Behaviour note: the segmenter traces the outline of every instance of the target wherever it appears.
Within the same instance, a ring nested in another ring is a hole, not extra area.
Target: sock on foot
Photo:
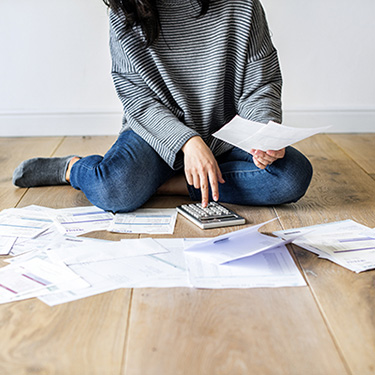
[[[13,174],[13,185],[20,187],[30,187],[45,186],[69,184],[66,179],[66,173],[69,163],[76,155],[70,155],[72,156],[47,158],[34,158],[23,161],[15,170]]]

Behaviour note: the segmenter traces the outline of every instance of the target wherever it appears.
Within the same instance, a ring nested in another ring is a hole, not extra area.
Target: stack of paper
[[[350,220],[343,221],[294,229],[274,232],[275,235],[285,239],[291,239],[297,235],[300,236],[292,241],[295,244],[319,255],[319,257],[330,260],[357,273],[375,268],[375,231],[365,226]]]

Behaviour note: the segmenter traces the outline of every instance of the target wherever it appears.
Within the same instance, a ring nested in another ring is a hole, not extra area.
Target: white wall
[[[0,136],[26,135],[105,134],[116,134],[120,128],[121,118],[121,105],[114,91],[110,75],[110,59],[108,45],[108,24],[106,7],[98,0],[16,0],[0,0]],[[375,10],[375,0],[363,0],[356,2],[349,0],[263,0],[275,44],[278,48],[284,77],[284,123],[298,126],[333,125],[332,131],[373,131],[375,120],[375,52],[374,48],[375,32],[372,21]]]

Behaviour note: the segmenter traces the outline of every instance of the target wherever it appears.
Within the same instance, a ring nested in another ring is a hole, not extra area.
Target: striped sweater
[[[146,48],[140,27],[130,30],[125,30],[126,19],[122,13],[110,12],[110,44],[112,59],[112,75],[117,93],[124,107],[123,125],[122,130],[132,129],[154,148],[171,168],[178,169],[183,165],[181,147],[193,136],[200,135],[216,156],[230,149],[231,145],[214,138],[212,134],[228,122],[237,114],[244,118],[265,123],[271,120],[281,123],[281,93],[282,81],[277,54],[271,40],[264,12],[259,0],[212,0],[208,13],[198,18],[200,7],[196,0],[157,0],[162,30],[159,39],[150,47]]]

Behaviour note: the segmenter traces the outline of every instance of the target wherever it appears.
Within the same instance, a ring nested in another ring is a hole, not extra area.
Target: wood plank
[[[71,303],[58,306],[51,308],[35,299],[8,304],[0,306],[1,325],[0,356],[0,373],[4,375],[24,374],[73,375],[119,375],[121,366],[123,348],[126,331],[126,316],[129,308],[130,290],[118,290]]]
[[[0,306],[0,315],[2,323],[0,330],[1,341],[0,366],[0,374],[19,374],[24,373],[73,375],[112,374],[116,375],[120,373],[127,329],[127,320],[131,297],[131,290],[118,290],[51,308],[35,299],[3,305]],[[18,206],[25,206],[31,204],[38,204],[49,207],[59,208],[85,205],[89,204],[82,193],[68,186],[29,188]],[[105,151],[113,141],[113,137],[101,138],[88,138],[77,137],[65,139],[53,155],[61,155],[77,153],[87,154],[95,150],[99,152]],[[97,234],[103,239],[105,234]],[[13,147],[17,147],[16,141]]]
[[[375,321],[373,317],[375,306],[374,271],[356,274],[328,261],[319,259],[310,252],[294,247],[296,256],[302,267],[305,275],[330,329],[332,334],[350,369],[353,374],[368,375],[375,373]],[[298,148],[308,156],[314,165],[314,176],[312,184],[305,197],[298,203],[292,205],[276,207],[276,211],[281,218],[281,222],[284,228],[290,228],[347,219],[352,219],[371,227],[375,227],[375,182],[352,160],[326,136],[320,135],[299,143]],[[369,157],[374,158],[374,149]]]
[[[307,286],[301,288],[209,290],[191,288],[157,289],[140,289],[134,290],[130,320],[127,350],[125,356],[124,375],[159,374],[167,375],[224,374],[283,374],[292,375],[309,374],[313,375],[348,374],[313,297]],[[226,228],[204,231],[195,226],[187,226],[188,222],[179,216],[174,237],[197,237],[217,235],[236,228]],[[263,222],[275,216],[271,208],[243,208],[230,206],[249,219],[250,224]],[[148,204],[155,207],[172,207],[181,203],[182,199],[169,200],[165,198],[157,197]],[[266,232],[280,228],[276,220],[265,228]]]
[[[361,134],[330,134],[329,138],[334,142],[348,155],[368,173],[371,174],[375,174],[375,155],[374,151],[375,143],[375,133],[363,133]]]
[[[20,162],[26,159],[37,156],[50,156],[58,146],[62,139],[61,137],[50,137],[26,138],[10,138],[4,137],[0,139],[0,147],[1,151],[0,160],[1,173],[0,180],[0,210],[16,206],[26,191],[26,189],[20,189],[13,186],[12,181],[13,172]]]

